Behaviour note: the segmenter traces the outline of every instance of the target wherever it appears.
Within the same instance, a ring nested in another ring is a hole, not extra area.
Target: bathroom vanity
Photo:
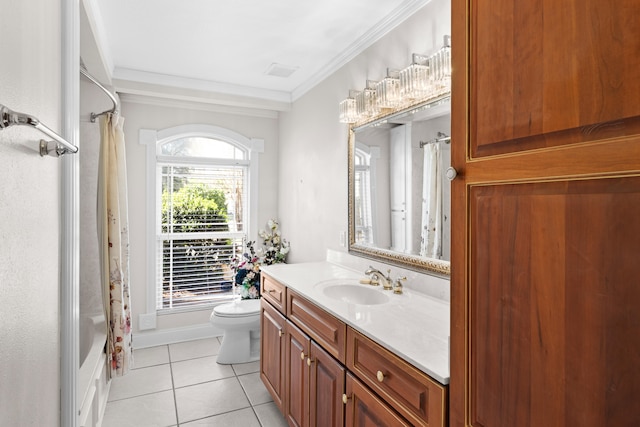
[[[261,276],[261,378],[290,426],[351,426],[368,424],[395,426],[447,426],[449,368],[448,363],[449,303],[408,289],[399,294],[359,282],[365,275],[328,262],[319,263],[279,264],[264,267]]]

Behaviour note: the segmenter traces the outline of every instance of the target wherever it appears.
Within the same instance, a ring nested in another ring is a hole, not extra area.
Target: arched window
[[[252,151],[261,151],[262,140],[251,140],[227,130],[209,126],[181,126],[156,133],[153,184],[148,186],[154,195],[154,230],[150,244],[154,247],[153,258],[155,290],[155,310],[167,310],[208,305],[230,299],[233,280],[232,259],[240,253],[247,238],[251,212],[250,191],[252,174],[257,174],[257,157],[252,155]]]

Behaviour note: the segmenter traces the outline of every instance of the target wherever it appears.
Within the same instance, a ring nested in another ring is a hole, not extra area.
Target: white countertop
[[[323,286],[334,279],[344,279],[344,283],[356,283],[365,277],[364,272],[359,272],[328,262],[315,262],[294,264],[277,264],[260,267],[263,272],[305,297],[357,330],[404,359],[442,384],[449,384],[449,358],[450,310],[448,302],[405,288],[403,294],[397,295],[390,291],[384,291],[381,286],[359,285],[380,292],[389,297],[389,302],[376,305],[360,305],[338,300],[325,295],[322,291]]]

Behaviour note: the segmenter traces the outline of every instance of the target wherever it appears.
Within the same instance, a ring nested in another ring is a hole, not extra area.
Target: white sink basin
[[[370,288],[365,285],[347,284],[337,284],[324,287],[322,291],[326,297],[353,304],[368,305],[375,305],[387,303],[389,301],[389,297],[381,292],[381,291]]]

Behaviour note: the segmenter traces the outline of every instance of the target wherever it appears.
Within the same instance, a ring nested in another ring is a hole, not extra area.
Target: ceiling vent
[[[265,72],[266,75],[274,76],[279,77],[286,78],[292,75],[300,67],[284,65],[276,63],[272,63]]]

